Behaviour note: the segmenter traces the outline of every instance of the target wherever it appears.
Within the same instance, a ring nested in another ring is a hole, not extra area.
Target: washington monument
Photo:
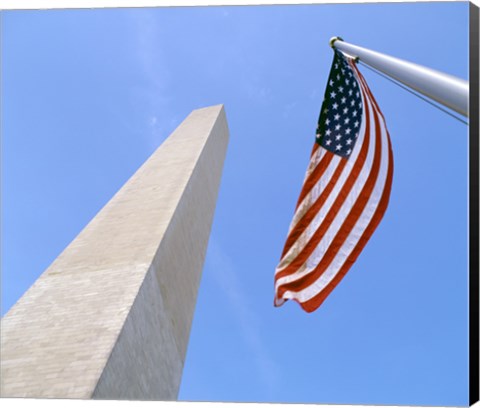
[[[194,110],[114,196],[57,258],[1,320],[1,397],[168,400],[177,398],[188,342],[190,330],[228,142],[228,129],[223,105]]]

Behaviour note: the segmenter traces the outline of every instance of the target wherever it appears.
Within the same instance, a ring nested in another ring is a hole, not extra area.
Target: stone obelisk
[[[223,105],[194,110],[91,221],[1,320],[1,397],[169,400],[177,398],[195,304],[228,142],[228,130]]]

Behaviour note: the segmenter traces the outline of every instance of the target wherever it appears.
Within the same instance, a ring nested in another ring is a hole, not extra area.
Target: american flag
[[[279,265],[275,272],[275,306],[279,306],[289,299],[295,300],[307,313],[317,309],[350,269],[378,225],[386,210],[390,195],[393,172],[393,157],[390,139],[383,116],[363,77],[352,59],[336,50],[319,118],[316,138],[304,181]]]

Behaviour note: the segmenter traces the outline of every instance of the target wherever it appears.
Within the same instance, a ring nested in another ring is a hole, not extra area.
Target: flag
[[[307,313],[317,309],[350,269],[378,225],[386,210],[390,195],[393,172],[393,157],[390,139],[383,115],[354,60],[336,50],[319,118],[316,137],[302,188],[281,258],[275,272],[275,294],[274,305],[279,306],[289,299],[295,300]]]

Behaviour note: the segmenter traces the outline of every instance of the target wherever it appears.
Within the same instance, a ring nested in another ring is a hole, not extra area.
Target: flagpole
[[[469,82],[462,79],[416,64],[345,42],[339,37],[333,37],[330,41],[330,46],[358,59],[362,62],[411,88],[462,115],[468,118]]]

